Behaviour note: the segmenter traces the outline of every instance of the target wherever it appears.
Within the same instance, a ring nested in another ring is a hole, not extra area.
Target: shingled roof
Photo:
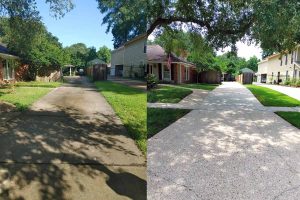
[[[148,62],[168,62],[168,56],[169,56],[165,51],[160,45],[147,45],[147,58]],[[191,65],[195,65],[193,63],[189,62],[183,58],[177,56],[173,53],[170,54],[171,60],[171,62],[176,63],[183,63]]]
[[[5,45],[4,44],[0,44],[0,53],[7,54],[9,54],[9,52]]]

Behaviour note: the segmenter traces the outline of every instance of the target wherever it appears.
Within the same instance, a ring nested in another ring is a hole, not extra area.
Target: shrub
[[[158,81],[155,75],[153,74],[147,74],[146,78],[147,82],[147,90],[150,90],[157,87]]]
[[[295,86],[296,88],[297,79],[295,78],[294,77],[291,81],[291,86]]]
[[[300,78],[296,83],[296,87],[300,87]]]
[[[289,78],[285,80],[283,84],[286,85],[291,85],[291,80]]]

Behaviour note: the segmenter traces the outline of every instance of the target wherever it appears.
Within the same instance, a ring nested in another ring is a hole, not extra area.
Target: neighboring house
[[[142,34],[127,42],[125,44],[118,48],[112,51],[111,63],[110,76],[129,77],[144,77],[146,72],[145,65],[146,67],[146,52],[147,36],[146,34]]]
[[[0,45],[0,83],[2,83],[6,82],[6,83],[15,81],[15,73],[16,75],[15,69],[19,59],[18,57],[11,54],[9,52],[5,45],[1,44]]]
[[[185,59],[179,57],[172,53],[169,56],[162,47],[158,45],[147,45],[147,74],[154,74],[159,80],[159,81],[179,84],[184,83],[197,82],[197,73],[194,64],[185,60]],[[168,64],[169,58],[171,63],[170,67]]]
[[[293,50],[291,53],[281,54],[280,53],[272,55],[266,58],[260,62],[258,64],[258,72],[256,73],[257,77],[257,82],[264,83],[272,83],[277,84],[284,83],[285,80],[290,79],[300,79],[300,52],[299,45],[294,52]]]

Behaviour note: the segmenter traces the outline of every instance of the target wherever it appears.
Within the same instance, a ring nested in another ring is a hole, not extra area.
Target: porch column
[[[71,77],[72,69],[71,71],[72,68],[70,66],[70,75]]]

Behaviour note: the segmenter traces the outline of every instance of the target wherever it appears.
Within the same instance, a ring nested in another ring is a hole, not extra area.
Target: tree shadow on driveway
[[[134,141],[127,136],[126,131],[122,124],[118,124],[113,116],[97,113],[95,117],[76,115],[76,110],[69,109],[69,112],[30,111],[24,112],[16,118],[11,120],[6,123],[5,127],[0,127],[0,198],[11,200],[34,199],[127,199],[146,199],[146,165],[144,157],[135,145]]]

